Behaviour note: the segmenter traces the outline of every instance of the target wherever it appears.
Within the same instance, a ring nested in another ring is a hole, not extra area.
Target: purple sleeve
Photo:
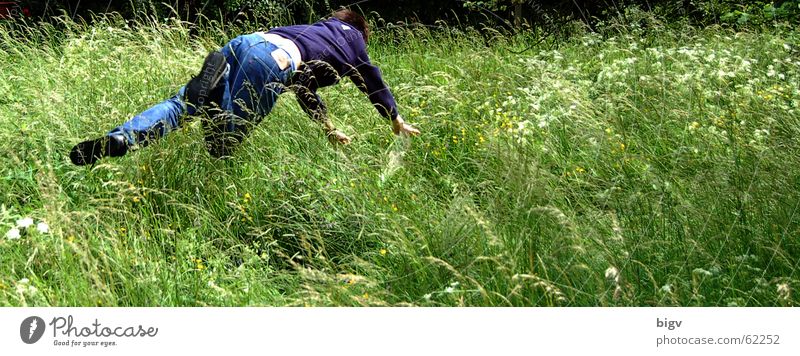
[[[355,71],[351,71],[349,75],[351,79],[361,91],[367,94],[370,100],[381,115],[392,120],[398,116],[397,106],[394,98],[390,90],[382,78],[381,71],[375,65],[371,64],[365,50],[358,56],[356,64]]]

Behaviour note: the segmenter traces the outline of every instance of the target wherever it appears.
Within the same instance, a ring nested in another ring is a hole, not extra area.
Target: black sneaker
[[[70,153],[70,158],[73,164],[81,166],[93,164],[98,160],[104,157],[117,157],[124,156],[127,152],[129,147],[126,139],[120,135],[112,135],[82,142],[73,147]]]
[[[227,62],[224,55],[218,51],[213,51],[206,57],[199,75],[191,79],[186,86],[185,97],[185,101],[197,110],[207,105],[209,96],[212,90],[217,86],[225,71]]]

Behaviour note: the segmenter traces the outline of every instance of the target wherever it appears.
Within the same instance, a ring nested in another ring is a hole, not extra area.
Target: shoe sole
[[[197,108],[204,107],[211,91],[218,84],[224,73],[226,66],[226,60],[224,55],[218,51],[213,51],[205,59],[199,75],[188,82],[186,90],[186,102]]]
[[[73,164],[80,166],[93,164],[102,157],[104,145],[101,138],[95,140],[85,141],[78,144],[70,151],[70,158]]]
[[[96,139],[82,142],[73,147],[69,156],[73,164],[80,166],[89,165],[93,164],[100,159],[104,157],[117,157],[124,156],[129,149],[123,141],[119,140],[116,145],[112,143],[113,138],[107,136]]]

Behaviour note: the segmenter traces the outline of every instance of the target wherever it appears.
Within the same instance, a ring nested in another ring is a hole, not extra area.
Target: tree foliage
[[[411,0],[380,1],[328,0],[144,0],[86,2],[75,0],[51,1],[21,1],[35,14],[46,17],[65,13],[73,17],[105,12],[118,12],[129,18],[143,14],[154,15],[160,18],[175,16],[194,23],[200,15],[213,19],[221,18],[230,19],[245,18],[257,19],[268,24],[305,23],[314,21],[325,16],[332,10],[345,6],[351,6],[361,11],[374,20],[379,18],[387,22],[396,22],[434,24],[438,21],[445,21],[450,24],[493,24],[518,28],[526,26],[552,26],[567,20],[580,20],[591,26],[610,17],[624,15],[626,8],[637,7],[643,10],[655,12],[667,19],[687,19],[698,24],[724,24],[734,26],[756,26],[778,21],[800,22],[800,0],[756,1],[726,0],[443,0],[433,1]]]

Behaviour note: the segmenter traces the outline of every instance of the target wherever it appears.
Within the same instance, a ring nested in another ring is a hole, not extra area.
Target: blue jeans
[[[225,116],[217,120],[223,120],[221,127],[222,131],[245,135],[249,127],[256,124],[269,113],[280,95],[284,90],[293,70],[292,65],[282,71],[270,54],[279,48],[256,34],[241,35],[230,41],[220,50],[227,59],[228,68],[224,74],[216,90],[212,91],[210,101],[219,106],[219,112]],[[108,135],[123,135],[130,144],[143,146],[155,139],[159,138],[180,127],[186,117],[195,115],[197,110],[183,102],[185,86],[182,86],[176,95],[147,109],[108,133]]]

